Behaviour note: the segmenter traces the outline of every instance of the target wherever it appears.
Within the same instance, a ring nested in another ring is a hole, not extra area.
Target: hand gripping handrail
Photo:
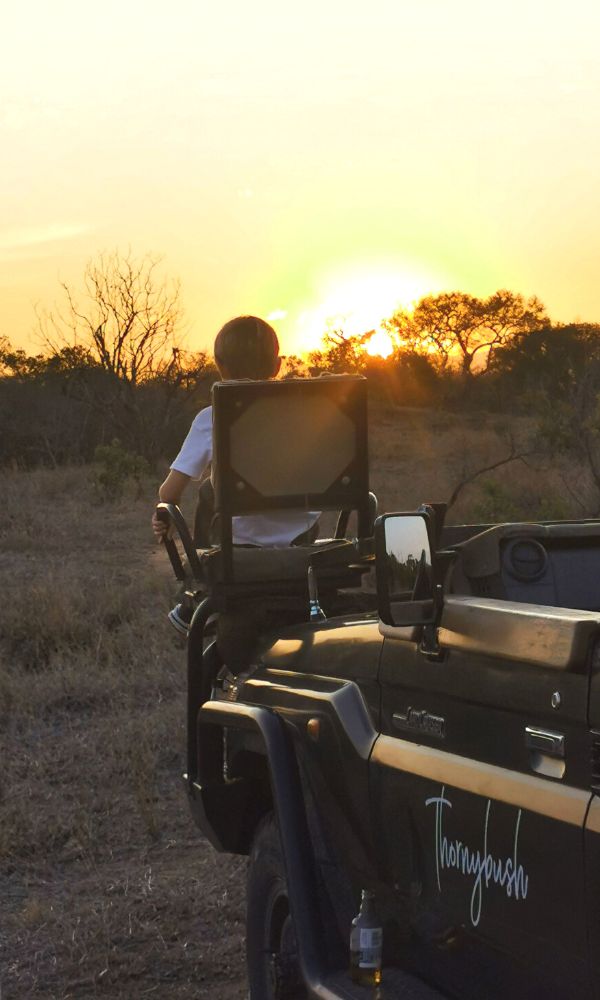
[[[199,582],[204,577],[197,551],[184,518],[178,506],[170,503],[160,502],[156,508],[157,517],[179,535],[189,566],[189,573],[186,572],[174,539],[169,534],[165,535],[163,541],[176,577],[181,581],[187,581],[190,575]]]

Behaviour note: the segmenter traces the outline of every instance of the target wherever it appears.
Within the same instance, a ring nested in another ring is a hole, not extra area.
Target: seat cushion
[[[311,545],[282,548],[252,547],[233,547],[234,576],[236,584],[255,583],[282,583],[285,587],[294,582],[306,587],[308,569],[311,564],[320,583],[335,581],[335,586],[352,586],[368,568],[350,540],[319,541]],[[198,554],[208,586],[222,581],[221,548],[215,547],[210,549],[199,550]]]

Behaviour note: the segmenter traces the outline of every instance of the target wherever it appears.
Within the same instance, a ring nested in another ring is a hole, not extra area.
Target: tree
[[[179,284],[160,277],[158,258],[147,255],[139,259],[115,252],[88,263],[84,274],[82,294],[78,295],[67,283],[61,283],[64,296],[62,308],[40,315],[40,328],[50,354],[48,364],[62,367],[66,374],[70,373],[69,390],[94,413],[99,445],[117,437],[130,450],[151,459],[171,450],[173,436],[181,438],[189,425],[189,395],[206,397],[208,383],[216,372],[205,351],[193,354],[182,351],[179,341],[182,312],[179,300]]]
[[[565,490],[583,513],[598,515],[600,508],[600,325],[591,323],[548,325],[516,339],[493,359],[492,367],[504,408],[519,409],[535,419],[538,431],[537,448],[560,477]]]
[[[26,466],[41,462],[55,466],[63,462],[78,461],[90,455],[93,444],[93,429],[90,425],[87,409],[69,394],[69,386],[75,369],[89,371],[90,357],[81,349],[65,348],[55,356],[29,355],[23,350],[13,348],[5,337],[0,342],[0,378],[2,391],[0,395],[0,463],[11,462]]]
[[[341,373],[362,372],[366,359],[365,345],[373,333],[372,330],[360,335],[346,334],[342,329],[328,330],[323,336],[323,350],[310,352],[308,360],[310,375],[322,372]]]
[[[282,356],[283,367],[283,373],[282,377],[285,379],[300,378],[304,378],[308,376],[308,369],[305,360],[297,355],[291,354],[292,355]]]
[[[14,348],[6,337],[2,336],[0,340],[0,378],[12,378],[23,379],[36,377],[47,361],[42,355],[34,356],[27,355],[25,350]]]
[[[436,361],[438,369],[458,368],[463,377],[469,378],[487,371],[496,352],[504,348],[516,338],[544,326],[548,321],[542,303],[535,297],[527,299],[506,290],[500,290],[484,300],[459,291],[421,298],[412,312],[402,308],[383,324],[400,347],[407,347]]]
[[[523,445],[518,446],[510,430],[506,433],[508,447],[505,454],[495,458],[483,465],[468,464],[466,453],[462,457],[463,466],[458,473],[457,480],[447,501],[447,512],[451,509],[457,501],[463,490],[481,476],[517,461],[526,459],[531,453],[531,449]]]
[[[66,347],[83,348],[108,373],[123,383],[137,385],[177,367],[178,344],[176,340],[182,316],[179,300],[179,284],[161,279],[158,271],[160,260],[149,255],[136,260],[129,254],[114,253],[100,256],[97,262],[90,261],[84,271],[84,294],[79,298],[68,284],[62,283],[65,300],[62,309],[44,314],[40,319],[42,334],[52,354],[56,355]]]
[[[549,325],[523,336],[515,338],[511,345],[496,353],[490,367],[502,380],[513,397],[517,395],[530,397],[542,391],[563,397],[584,377],[590,361],[596,361],[600,355],[600,324],[579,323],[564,325]]]

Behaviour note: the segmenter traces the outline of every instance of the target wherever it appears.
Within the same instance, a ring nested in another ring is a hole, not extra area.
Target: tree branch
[[[511,438],[511,446],[510,453],[506,456],[477,470],[471,474],[462,479],[453,490],[447,503],[447,510],[451,509],[464,489],[480,476],[517,460],[524,460],[530,452],[524,451],[517,451],[514,442]]]

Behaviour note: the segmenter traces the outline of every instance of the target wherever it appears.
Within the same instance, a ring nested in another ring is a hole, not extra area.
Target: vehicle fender
[[[319,897],[318,884],[302,792],[301,779],[293,747],[284,721],[268,708],[236,703],[211,701],[202,706],[199,713],[199,725],[251,730],[259,734],[264,746],[272,793],[272,806],[279,828],[292,914],[297,933],[303,975],[307,985],[313,984],[322,996],[331,996],[327,990],[321,992],[320,984],[325,966],[325,957],[322,953],[323,935],[318,901]],[[219,850],[238,851],[245,846],[244,838],[252,835],[254,827],[246,831],[240,828],[239,820],[244,808],[244,779],[203,785],[199,780],[190,787],[191,806],[197,821],[209,839]]]
[[[202,743],[211,749],[211,753],[200,756],[198,778],[188,785],[191,809],[197,823],[214,847],[219,851],[248,854],[258,816],[248,814],[255,812],[253,800],[256,796],[256,784],[244,777],[228,780],[224,763],[225,731],[251,731],[258,739],[264,756],[269,785],[269,799],[262,810],[273,808],[283,834],[290,824],[289,814],[295,819],[298,811],[305,815],[299,773],[294,750],[283,720],[268,708],[215,700],[206,702],[198,712],[197,721]]]
[[[271,709],[283,720],[296,750],[302,780],[303,798],[308,808],[313,801],[318,804],[317,809],[310,809],[308,815],[315,851],[320,862],[341,865],[353,884],[364,877],[377,880],[377,866],[370,801],[369,759],[378,734],[364,689],[356,681],[313,674],[300,674],[267,668],[256,672],[246,682],[241,693],[244,702]]]

